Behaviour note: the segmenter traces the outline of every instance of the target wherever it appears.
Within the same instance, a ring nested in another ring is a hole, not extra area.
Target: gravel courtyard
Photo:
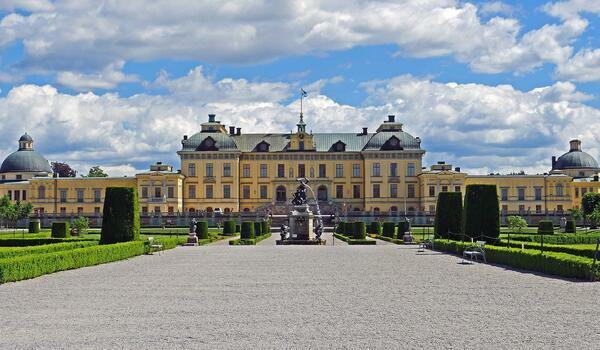
[[[53,274],[30,280],[0,285],[0,349],[54,348],[89,349],[172,349],[195,348],[215,349],[350,348],[406,348],[415,349],[482,348],[486,349],[557,348],[587,349],[600,347],[600,283],[573,282],[482,264],[462,265],[459,258],[434,252],[418,253],[415,247],[390,245],[372,246],[349,246],[336,243],[336,246],[315,247],[262,245],[253,247],[208,246],[204,247],[180,247],[160,255],[142,256],[125,261]]]

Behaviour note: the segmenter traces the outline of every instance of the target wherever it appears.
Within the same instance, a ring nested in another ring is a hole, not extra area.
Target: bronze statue
[[[301,183],[300,184],[293,196],[292,203],[292,204],[296,206],[303,205],[307,203],[307,196],[306,194],[307,188],[306,184],[310,181],[306,178],[300,178],[297,180]]]

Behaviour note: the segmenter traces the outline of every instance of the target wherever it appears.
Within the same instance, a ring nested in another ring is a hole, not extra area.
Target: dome
[[[26,133],[20,137],[19,142],[33,142],[33,140],[30,135],[29,135]]]
[[[598,163],[592,156],[585,152],[579,150],[574,150],[564,154],[557,159],[553,169],[561,170],[566,169],[598,169]]]
[[[11,154],[5,159],[0,168],[0,173],[19,172],[53,173],[47,160],[42,155],[35,151],[31,150],[20,150]]]

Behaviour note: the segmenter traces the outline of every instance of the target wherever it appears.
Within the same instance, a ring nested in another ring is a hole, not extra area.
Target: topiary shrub
[[[236,222],[232,220],[227,220],[229,221],[225,221],[223,225],[223,235],[233,235],[237,232],[236,229]]]
[[[236,224],[235,227],[235,231],[236,233],[240,233],[241,231],[241,226],[240,224]]]
[[[69,222],[53,222],[51,228],[51,237],[56,238],[67,238],[69,233],[69,229],[70,227]]]
[[[344,234],[345,226],[345,222],[339,222],[335,228],[335,233],[342,235]]]
[[[380,222],[375,221],[370,224],[370,232],[371,234],[380,235],[382,234],[382,226]]]
[[[482,240],[492,244],[497,243],[500,231],[500,212],[496,185],[477,185],[467,185],[464,203],[463,222],[463,234],[474,240]]]
[[[41,229],[41,225],[40,220],[30,220],[29,223],[28,228],[28,232],[31,233],[39,233]]]
[[[262,222],[256,221],[254,222],[253,223],[254,227],[254,231],[255,237],[262,235],[262,228],[261,223]]]
[[[343,234],[348,237],[352,237],[354,234],[354,223],[350,222],[346,222],[344,225],[344,229]]]
[[[354,223],[354,230],[353,235],[354,239],[366,239],[366,226],[365,222],[362,221],[358,221]]]
[[[103,211],[103,218],[100,242],[102,244],[108,244],[139,240],[140,228],[140,222],[138,196],[136,188],[122,187],[108,187],[106,190]]]
[[[250,221],[243,221],[241,225],[241,239],[254,239],[255,237],[255,227],[254,222]]]
[[[384,222],[383,227],[383,236],[391,238],[394,238],[396,226],[394,222]]]
[[[199,240],[200,239],[208,239],[209,237],[208,226],[208,222],[206,221],[200,221],[196,223],[196,234]]]
[[[270,230],[270,226],[269,228],[268,222],[263,220],[263,221],[260,222],[261,228],[261,233],[264,234],[268,233]]]
[[[403,236],[405,232],[409,232],[410,230],[410,222],[406,221],[400,221],[398,224],[397,236],[399,237]]]
[[[550,235],[554,234],[554,225],[552,221],[548,220],[540,220],[538,224],[538,234]]]
[[[565,229],[565,233],[576,233],[576,228],[575,221],[573,220],[567,220],[566,222]]]
[[[436,213],[434,227],[435,236],[446,239],[460,240],[461,238],[463,209],[462,202],[462,194],[459,192],[440,192],[438,196],[436,207]]]

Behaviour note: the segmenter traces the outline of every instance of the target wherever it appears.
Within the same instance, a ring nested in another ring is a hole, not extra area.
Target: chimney
[[[158,161],[157,164],[158,165],[162,165],[162,161]]]
[[[388,122],[393,123],[395,122],[395,115],[388,115]]]
[[[581,151],[581,141],[576,139],[570,141],[570,151]]]
[[[552,169],[554,169],[556,164],[556,156],[552,156],[552,161],[551,159],[552,165]]]
[[[188,139],[188,135],[184,135],[183,138],[183,140],[187,140]]]
[[[460,172],[461,168],[459,167],[455,167],[455,172]]]
[[[237,132],[236,130],[236,135],[241,135],[241,128],[240,127],[236,128]]]
[[[215,121],[215,119],[216,115],[214,114],[208,114],[209,120],[207,120],[211,123],[214,123]]]
[[[437,164],[440,165],[444,165],[445,163],[445,161],[438,161]]]
[[[596,182],[600,181],[599,180],[599,175],[594,175],[593,177],[593,181]]]
[[[229,134],[231,135],[235,135],[235,128],[234,126],[230,126],[229,129]]]
[[[368,133],[368,129],[367,127],[363,127],[362,130],[362,135],[367,135]]]

